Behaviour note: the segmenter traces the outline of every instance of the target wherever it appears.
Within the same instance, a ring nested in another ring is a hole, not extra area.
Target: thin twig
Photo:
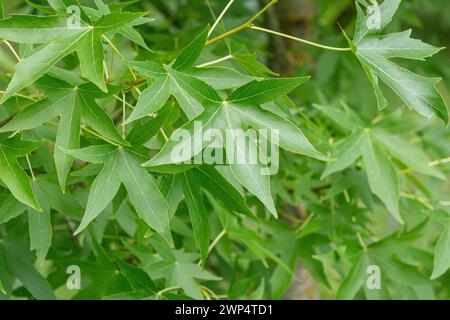
[[[446,158],[437,160],[429,162],[428,166],[437,166],[443,164],[450,163],[450,157],[448,157]]]
[[[195,67],[202,68],[219,63],[233,58],[233,56],[232,55],[227,55],[227,56],[208,62],[204,63],[204,64],[198,65]]]
[[[29,157],[28,153],[26,156],[27,163],[31,174],[33,180],[36,180],[32,167]]]
[[[208,33],[208,37],[210,36],[218,25],[221,20],[232,4],[233,4],[234,0],[230,0],[219,16],[216,20],[211,28]]]
[[[250,27],[255,20],[272,6],[279,1],[277,0],[273,0],[267,5],[251,18],[243,24],[218,36],[206,42],[206,45],[209,45],[215,42],[232,35]]]
[[[19,97],[30,100],[35,102],[39,101],[38,99],[28,96],[18,93],[14,93],[16,94],[13,94],[13,96]],[[0,91],[1,94],[5,94],[7,92],[5,91]]]
[[[210,254],[214,248],[221,239],[226,233],[226,231],[225,229],[221,231],[212,242],[208,249],[208,254]],[[201,265],[201,260],[199,260],[197,264],[200,265]]]
[[[264,32],[282,37],[299,42],[317,47],[328,50],[337,51],[351,51],[350,47],[345,48],[335,47],[328,46],[317,43],[300,38],[299,38],[282,33],[268,29],[259,27],[252,25],[248,27],[250,28],[250,29],[259,31]]]
[[[126,129],[125,125],[126,115],[126,106],[125,93],[122,93],[122,99],[123,103],[122,104],[122,138],[125,139],[125,133]]]
[[[120,147],[122,146],[102,136],[91,130],[85,126],[83,126],[85,125],[81,126],[81,129],[101,139],[102,140],[111,144],[118,147]]]
[[[22,60],[13,47],[7,40],[3,40],[3,41],[8,47],[15,57],[19,62]]]
[[[112,41],[108,39],[104,34],[102,37],[106,42],[107,42],[117,55],[122,62],[126,65],[130,72],[134,80],[138,79],[137,78],[134,72],[131,67],[127,64],[125,59],[118,49],[117,48],[112,42]]]

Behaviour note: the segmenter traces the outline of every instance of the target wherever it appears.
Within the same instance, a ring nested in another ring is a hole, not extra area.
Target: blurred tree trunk
[[[313,0],[280,0],[277,4],[269,9],[266,15],[265,26],[270,29],[294,36],[308,39],[311,38],[314,31],[314,22],[315,8]],[[292,76],[299,65],[308,61],[308,57],[303,55],[296,50],[301,45],[297,42],[280,37],[274,36],[270,36],[269,48],[269,68],[283,76]],[[314,280],[309,272],[299,262],[294,272],[295,278],[291,286],[285,295],[285,299],[300,300],[315,300],[320,298],[318,290]],[[293,215],[306,214],[301,209],[303,205],[299,204],[295,207],[285,206],[285,211]],[[268,3],[263,0],[259,0],[262,6]]]
[[[268,11],[266,15],[266,26],[267,28],[291,35],[308,39],[314,31],[314,26],[313,22],[315,11],[314,0],[279,0],[279,2]],[[304,62],[305,58],[297,53],[293,50],[301,44],[284,38],[274,36],[270,36],[270,42],[269,49],[271,54],[269,60],[269,67],[284,76],[288,76],[293,75],[295,69],[300,63]],[[262,6],[267,2],[263,0],[259,0]]]

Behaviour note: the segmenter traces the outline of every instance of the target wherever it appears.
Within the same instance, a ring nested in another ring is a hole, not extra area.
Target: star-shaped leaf
[[[21,167],[17,161],[17,157],[23,157],[30,153],[38,147],[40,143],[28,141],[24,141],[17,138],[0,140],[0,179],[7,187],[16,199],[30,207],[38,211],[42,211],[36,199],[31,186],[30,179],[26,173]]]
[[[19,62],[16,66],[16,70],[0,103],[4,102],[16,93],[36,81],[45,74],[62,59],[74,51],[78,54],[82,76],[96,84],[102,91],[107,91],[104,78],[103,60],[104,56],[102,38],[105,34],[116,31],[123,26],[143,16],[146,13],[114,12],[93,21],[86,21],[79,17],[70,17],[74,19],[79,19],[80,27],[73,27],[67,23],[69,17],[56,16],[47,16],[43,17],[22,15],[0,20],[0,38],[21,43],[46,43],[43,47],[39,48],[32,54]]]
[[[28,216],[30,240],[30,250],[36,250],[37,257],[40,261],[44,260],[51,245],[53,234],[53,230],[51,220],[51,208],[70,217],[79,219],[82,215],[83,210],[76,200],[72,196],[62,193],[57,183],[50,180],[44,177],[39,177],[32,181],[33,190],[44,212],[39,212],[31,208],[28,211]]]
[[[86,148],[73,150],[63,149],[64,152],[74,157],[90,163],[103,164],[103,167],[92,184],[85,213],[80,225],[76,231],[77,234],[84,230],[106,207],[111,202],[118,191],[122,183],[128,192],[129,198],[140,218],[146,222],[151,228],[164,235],[169,242],[171,241],[169,226],[168,204],[153,179],[140,164],[139,158],[131,149],[119,148],[109,145],[95,145]]]
[[[130,123],[149,114],[157,111],[162,108],[172,94],[177,100],[184,112],[190,120],[198,116],[203,112],[205,104],[220,103],[221,99],[217,92],[207,84],[198,78],[192,75],[191,71],[205,44],[209,28],[208,27],[185,48],[181,52],[171,65],[162,65],[149,61],[141,61],[129,62],[129,65],[145,77],[153,80],[149,87],[144,90],[141,95],[134,110],[125,123]]]
[[[158,239],[152,239],[151,243],[162,259],[151,264],[146,267],[146,271],[150,274],[151,278],[155,280],[162,278],[166,278],[166,287],[175,286],[179,286],[184,290],[186,294],[196,299],[203,299],[198,285],[195,280],[196,279],[211,281],[218,281],[222,279],[201,268],[201,267],[194,262],[198,255],[185,252],[182,250],[172,250],[164,243]]]
[[[445,179],[445,177],[440,171],[433,167],[429,166],[430,159],[420,148],[410,143],[401,136],[391,133],[385,129],[383,121],[373,125],[366,122],[353,113],[347,114],[337,108],[315,105],[321,112],[339,125],[343,126],[347,129],[351,129],[352,133],[347,137],[341,140],[335,145],[332,156],[335,160],[329,162],[322,176],[323,178],[335,173],[343,170],[355,163],[358,159],[362,157],[371,190],[385,205],[391,214],[401,223],[404,223],[399,212],[399,198],[400,192],[397,174],[395,169],[389,156],[396,158],[415,171],[419,173],[441,179]],[[359,125],[346,126],[347,123],[356,123]]]
[[[108,139],[118,144],[128,144],[119,134],[111,119],[95,101],[96,98],[103,98],[108,96],[91,84],[87,83],[75,87],[63,81],[53,78],[47,76],[38,81],[39,85],[48,92],[50,92],[49,96],[45,99],[30,105],[25,108],[7,124],[0,128],[0,132],[4,132],[33,129],[40,126],[58,116],[60,120],[55,143],[54,156],[59,182],[64,191],[67,176],[71,168],[73,161],[72,157],[62,152],[59,147],[74,149],[79,147],[80,131],[81,119],[103,137]],[[117,88],[109,86],[112,94]]]
[[[177,137],[179,130],[175,132],[159,153],[143,165],[150,166],[155,166],[186,162],[200,153],[207,146],[203,142],[202,132],[212,128],[227,132],[232,132],[250,127],[257,129],[276,130],[279,134],[279,141],[273,141],[286,150],[324,160],[324,156],[314,148],[298,127],[290,121],[260,107],[260,105],[274,100],[288,93],[308,79],[308,77],[286,79],[281,78],[250,82],[238,88],[224,101],[218,101],[210,100],[205,106],[205,111],[201,114],[181,127],[182,130],[187,130],[190,134],[189,138],[180,142]],[[242,185],[259,199],[275,217],[277,215],[270,191],[270,180],[268,175],[262,174],[265,165],[259,163],[251,164],[247,161],[235,161],[234,157],[243,158],[246,153],[242,148],[242,144],[237,142],[238,137],[232,133],[229,143],[224,143],[228,162],[235,177]],[[185,149],[190,151],[182,154],[174,159],[173,154],[178,154],[177,150]],[[250,148],[258,148],[253,141],[249,139]],[[235,146],[237,150],[230,150]]]
[[[410,37],[412,30],[384,35],[379,34],[388,25],[398,8],[401,0],[386,0],[378,7],[380,20],[378,25],[371,25],[373,17],[365,15],[360,5],[356,2],[358,14],[355,34],[353,40],[348,39],[353,52],[362,65],[375,91],[379,110],[387,107],[387,102],[378,83],[380,79],[401,98],[408,108],[412,109],[425,116],[430,118],[434,113],[446,123],[448,123],[448,107],[436,87],[440,79],[421,76],[406,69],[391,61],[392,58],[398,58],[422,60],[433,55],[443,49],[429,45]]]

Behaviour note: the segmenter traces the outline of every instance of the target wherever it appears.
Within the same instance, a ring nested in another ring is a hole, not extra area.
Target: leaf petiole
[[[106,41],[116,54],[123,63],[126,64],[134,80],[138,79],[137,78],[134,72],[131,67],[128,66],[124,57],[120,52],[117,47],[113,44],[111,40],[110,40],[104,35],[102,35],[102,38]]]
[[[263,32],[268,33],[282,37],[299,42],[313,46],[328,50],[335,51],[351,51],[350,47],[345,48],[328,46],[313,42],[305,39],[299,38],[282,33],[272,30],[252,25],[248,27],[250,28],[250,29]]]
[[[209,45],[215,42],[232,35],[250,27],[255,20],[272,6],[278,2],[278,0],[273,0],[269,3],[262,9],[251,18],[243,24],[218,36],[206,42],[206,45]]]

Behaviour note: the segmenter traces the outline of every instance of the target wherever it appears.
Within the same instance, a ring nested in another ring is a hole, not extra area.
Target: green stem
[[[216,64],[233,58],[233,56],[232,55],[228,55],[226,56],[221,58],[208,62],[205,63],[200,65],[197,65],[197,67],[201,68]]]
[[[13,47],[7,40],[3,40],[2,42],[6,44],[15,57],[20,63],[21,59]]]
[[[134,80],[136,80],[136,76],[133,70],[126,64],[126,60],[117,48],[112,42],[112,41],[108,39],[104,34],[102,37],[109,45],[114,51],[122,62],[127,66]]]
[[[259,31],[264,32],[282,37],[299,42],[313,46],[328,50],[337,51],[351,51],[351,47],[344,48],[327,46],[303,39],[292,36],[282,33],[268,29],[259,27],[252,25],[248,27],[250,28]]]
[[[210,254],[214,248],[221,239],[226,233],[226,231],[224,228],[216,237],[212,242],[208,249],[208,254]],[[200,266],[202,261],[200,259],[197,264]]]
[[[206,42],[206,45],[209,45],[215,42],[232,35],[250,27],[255,20],[261,15],[266,12],[269,8],[278,2],[278,0],[273,0],[251,18],[243,24],[218,36]]]
[[[367,246],[364,241],[360,233],[361,232],[357,232],[357,238],[360,244],[364,251],[367,251]]]
[[[19,97],[30,100],[35,102],[39,101],[38,99],[28,96],[18,93],[14,93],[16,94],[13,94],[13,96]],[[0,94],[4,94],[7,92],[5,91],[0,91]]]
[[[122,146],[100,135],[84,126],[81,126],[81,129],[101,139],[108,143],[120,148]]]
[[[180,290],[182,288],[179,286],[172,286],[174,287],[170,287],[163,289],[156,293],[157,298],[158,297],[161,297],[164,293],[176,290]]]
[[[126,104],[125,95],[126,94],[122,93],[122,102],[123,100],[122,107],[122,138],[125,139],[126,127],[125,123],[126,117]]]
[[[36,180],[32,167],[31,162],[29,158],[29,156],[27,153],[26,158],[27,162],[32,178],[32,180]]]
[[[446,157],[448,158],[445,158],[429,162],[429,166],[437,166],[443,164],[450,163],[450,157]]]
[[[218,25],[221,20],[232,4],[233,4],[234,0],[230,0],[229,2],[220,14],[218,18],[216,20],[211,28],[208,33],[208,37],[210,36]]]

